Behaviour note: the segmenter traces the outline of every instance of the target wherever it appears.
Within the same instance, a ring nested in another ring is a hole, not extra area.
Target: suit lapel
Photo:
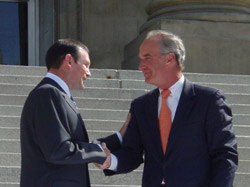
[[[68,96],[67,94],[63,92],[63,94],[62,92],[64,98],[66,102],[72,109],[76,114],[78,118],[82,125],[83,130],[86,138],[86,142],[89,142],[89,139],[85,125],[81,116],[78,110],[75,105],[72,101]]]
[[[159,93],[159,89],[157,88],[151,92],[149,102],[149,108],[146,109],[149,122],[150,128],[149,126],[150,131],[149,133],[151,134],[150,138],[152,142],[153,150],[156,150],[157,155],[162,155],[163,157],[163,153],[161,143],[160,133],[159,128],[158,111],[158,103]],[[157,157],[158,159],[158,156]]]
[[[74,104],[63,89],[62,89],[60,85],[59,85],[53,80],[49,78],[45,77],[41,82],[39,85],[45,84],[49,84],[55,87],[60,90],[66,102],[67,102],[74,112],[78,114],[79,113]]]
[[[167,147],[166,156],[166,158],[169,153],[174,148],[174,144],[177,139],[178,135],[177,135],[179,130],[181,130],[180,128],[183,122],[185,122],[188,118],[192,109],[195,105],[194,98],[195,94],[194,90],[193,85],[191,82],[186,79],[185,80],[182,92],[180,98],[175,115],[172,125],[170,134]]]
[[[76,108],[75,104],[73,103],[66,93],[61,87],[60,85],[59,85],[53,80],[49,78],[45,77],[39,84],[38,86],[45,84],[49,84],[57,88],[58,89],[59,89],[63,96],[66,102],[72,109],[76,114],[78,117],[82,125],[85,135],[85,136],[87,140],[86,142],[90,141],[88,139],[87,131],[85,127],[85,125],[79,112]]]
[[[75,105],[70,98],[69,98],[67,94],[63,93],[63,95],[65,99],[69,106],[73,109],[76,114],[79,114],[79,112],[76,107]]]

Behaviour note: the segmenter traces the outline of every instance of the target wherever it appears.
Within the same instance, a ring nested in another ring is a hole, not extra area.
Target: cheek
[[[152,67],[152,62],[148,61],[147,61],[143,63],[141,67],[143,68],[141,69],[148,70],[152,70],[153,66]]]

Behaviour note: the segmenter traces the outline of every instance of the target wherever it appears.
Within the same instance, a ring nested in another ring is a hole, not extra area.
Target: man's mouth
[[[143,73],[145,77],[150,75],[151,73],[151,71],[143,71]]]

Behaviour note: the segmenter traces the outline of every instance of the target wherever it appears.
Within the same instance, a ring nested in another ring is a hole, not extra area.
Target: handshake
[[[106,143],[101,143],[101,146],[103,150],[107,157],[107,158],[103,164],[94,163],[98,168],[103,170],[106,169],[110,168],[112,160],[111,151],[107,148]],[[122,141],[122,140],[127,129],[127,127],[131,118],[131,114],[129,112],[126,119],[126,120],[121,128],[118,133],[119,135],[120,133],[120,139],[119,137],[120,143],[121,145]],[[112,166],[113,168],[111,169],[115,169],[115,168],[117,165],[117,160],[115,156],[114,155],[115,159],[114,157],[114,162]],[[100,143],[101,142],[97,142],[93,141],[96,143]]]
[[[106,143],[101,143],[102,148],[105,153],[107,157],[107,158],[103,164],[94,163],[98,168],[102,170],[107,169],[109,168],[111,164],[111,159],[112,161],[111,157],[111,153],[109,149],[107,148]]]

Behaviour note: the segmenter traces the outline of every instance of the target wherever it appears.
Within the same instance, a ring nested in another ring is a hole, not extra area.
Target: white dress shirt
[[[167,104],[169,108],[171,111],[171,119],[172,123],[176,112],[176,111],[179,101],[183,89],[184,83],[184,75],[182,75],[182,77],[173,85],[168,89],[172,92],[171,93],[167,99]],[[114,171],[116,171],[117,170],[118,160],[116,156],[112,154],[111,155],[112,158],[111,165],[108,169]],[[161,107],[161,98],[162,100],[161,93],[160,95],[159,93],[158,102],[158,118],[159,118]],[[162,92],[162,89],[159,88],[160,93]]]
[[[167,98],[167,103],[168,107],[171,111],[171,119],[172,123],[176,112],[176,111],[179,101],[182,91],[184,83],[184,75],[182,75],[182,77],[173,85],[168,89],[172,92],[171,93]],[[158,118],[159,118],[161,107],[161,101],[162,99],[161,94],[159,94],[158,103]],[[163,91],[163,90],[159,88],[160,93]]]
[[[45,77],[49,78],[55,81],[66,93],[69,97],[70,99],[71,97],[71,96],[69,88],[65,82],[59,77],[56,75],[52,73],[48,72]]]

